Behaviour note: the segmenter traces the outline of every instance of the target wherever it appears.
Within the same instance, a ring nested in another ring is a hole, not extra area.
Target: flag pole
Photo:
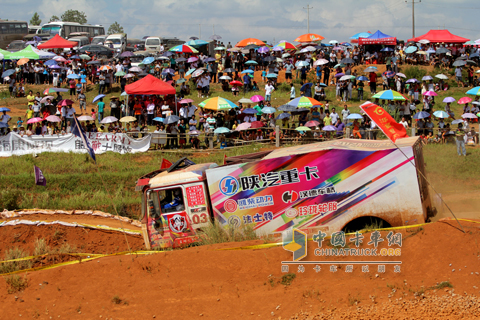
[[[446,202],[444,201],[442,197],[433,186],[427,178],[418,168],[395,142],[390,136],[390,135],[385,132],[381,125],[377,125],[380,129],[386,136],[395,147],[404,155],[407,160],[425,180],[432,189],[437,195],[440,199],[443,204],[445,205],[457,222],[464,234],[465,233],[466,233],[463,227],[460,223],[458,219]],[[368,112],[366,112],[362,106],[368,103],[372,103],[367,101],[367,102],[361,105],[360,107],[362,111],[364,111],[371,120],[374,121]],[[381,108],[382,110],[384,109],[379,106],[377,107]]]

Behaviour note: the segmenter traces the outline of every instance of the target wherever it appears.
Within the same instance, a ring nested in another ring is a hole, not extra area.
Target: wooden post
[[[275,128],[276,132],[275,131],[276,140],[275,138],[276,143],[276,147],[279,147],[280,145],[280,129],[278,125],[277,124]]]
[[[414,126],[412,126],[411,129],[411,136],[414,137],[416,133],[416,130]]]
[[[213,149],[214,147],[213,146],[213,141],[214,143],[213,139],[213,135],[211,138],[209,135],[209,149]]]
[[[350,139],[350,134],[351,136],[350,131],[350,127],[347,127],[345,133],[346,136],[344,137],[348,139],[349,137]]]

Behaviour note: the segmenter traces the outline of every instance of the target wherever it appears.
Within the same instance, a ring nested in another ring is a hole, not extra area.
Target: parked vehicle
[[[50,34],[50,37],[52,37],[56,34],[64,38],[70,38],[71,33],[82,32],[86,32],[89,34],[89,38],[105,34],[105,28],[100,25],[96,25],[82,24],[74,22],[68,22],[57,21],[44,24],[41,29],[38,30],[37,33],[42,34]]]
[[[105,41],[105,45],[108,46],[110,41],[112,43],[113,47],[116,51],[120,53],[125,51],[126,50],[127,42],[127,34],[123,33],[119,33],[121,34],[114,34],[108,35]]]
[[[145,40],[132,38],[128,38],[130,39],[127,39],[127,50],[130,51],[141,51],[145,50]]]
[[[148,37],[145,41],[145,50],[159,52],[161,47],[161,41],[159,37]]]
[[[97,36],[92,39],[91,44],[105,45],[104,44],[107,36],[105,35],[101,35],[103,36]]]
[[[82,37],[73,37],[68,39],[68,40],[77,42],[78,43],[77,46],[73,47],[74,50],[78,50],[78,48],[85,46],[89,44],[90,44],[89,38],[88,38],[84,36]],[[63,50],[66,51],[70,51],[69,47]]]
[[[16,40],[22,40],[24,36],[28,34],[28,23],[24,21],[18,21],[14,20],[8,21],[4,20],[0,20],[0,49],[6,49],[7,45]]]
[[[114,49],[113,49],[100,45],[89,44],[79,48],[78,51],[80,53],[84,53],[88,54],[93,53],[98,56],[106,56],[107,58],[111,58],[113,57],[115,52]]]
[[[14,52],[19,51],[27,47],[26,42],[25,42],[21,40],[15,40],[11,42],[6,48],[7,51]]]
[[[155,171],[140,178],[135,189],[142,192],[141,222],[146,248],[178,247],[198,240],[198,231],[215,221],[225,228],[237,228],[243,225],[252,225],[257,235],[273,235],[278,238],[287,229],[297,228],[311,236],[321,231],[327,234],[342,230],[359,230],[372,223],[383,223],[383,227],[411,225],[424,223],[433,213],[427,182],[417,171],[425,172],[421,139],[417,136],[397,140],[399,150],[388,141],[346,139],[329,141],[228,158],[226,165],[220,166],[214,163],[195,164],[184,157],[169,168]],[[404,154],[415,163],[410,163]]]

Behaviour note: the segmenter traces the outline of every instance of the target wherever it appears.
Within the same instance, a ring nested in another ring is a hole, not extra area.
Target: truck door
[[[185,189],[181,186],[175,186],[166,188],[152,189],[147,191],[147,205],[148,209],[147,226],[147,232],[151,248],[155,248],[174,247],[193,242],[195,233],[191,220],[185,209]]]

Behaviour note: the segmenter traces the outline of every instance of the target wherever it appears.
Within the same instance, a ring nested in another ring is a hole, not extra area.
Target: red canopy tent
[[[428,40],[432,43],[464,43],[470,40],[459,36],[454,35],[447,30],[431,30],[425,34],[408,40],[408,41],[412,41],[417,42],[421,40]]]
[[[71,48],[77,45],[79,43],[75,41],[70,41],[63,38],[56,34],[53,38],[49,40],[42,44],[38,45],[37,49],[43,49],[62,48]]]
[[[159,79],[158,79],[151,75],[148,75],[143,78],[131,84],[125,86],[125,92],[130,95],[166,95],[170,94],[175,95],[176,91],[174,87],[167,83]]]

